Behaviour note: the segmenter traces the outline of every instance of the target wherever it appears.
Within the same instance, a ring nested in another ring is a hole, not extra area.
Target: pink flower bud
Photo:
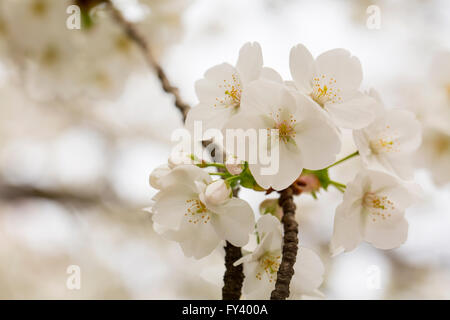
[[[260,204],[259,208],[261,215],[270,214],[276,217],[281,220],[283,214],[283,210],[282,209],[279,205],[277,199],[266,199]]]

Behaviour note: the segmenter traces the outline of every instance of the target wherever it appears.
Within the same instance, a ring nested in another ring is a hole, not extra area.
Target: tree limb
[[[223,277],[224,281],[224,285],[222,289],[222,300],[239,300],[241,295],[241,291],[244,278],[243,269],[243,263],[237,266],[233,266],[233,263],[242,257],[241,249],[240,247],[236,247],[227,241],[225,248],[225,264],[226,270]]]
[[[183,117],[183,121],[185,121],[187,114],[191,107],[181,99],[178,88],[172,85],[168,79],[163,69],[156,60],[151,51],[146,39],[142,36],[134,25],[125,19],[125,18],[120,11],[114,5],[110,0],[106,2],[111,10],[113,17],[127,35],[142,51],[147,62],[155,71],[158,77],[161,84],[162,88],[165,92],[174,96],[175,100],[174,104],[178,109],[181,113]]]
[[[283,210],[282,222],[284,229],[282,256],[281,264],[277,273],[277,280],[274,289],[271,294],[271,300],[284,300],[289,297],[290,292],[289,288],[291,280],[294,274],[294,266],[296,259],[298,248],[298,224],[295,219],[296,206],[293,199],[294,192],[290,187],[280,192],[279,203]]]

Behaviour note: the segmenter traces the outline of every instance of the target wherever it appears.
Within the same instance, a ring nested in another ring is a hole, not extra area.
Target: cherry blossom
[[[200,103],[190,111],[186,120],[186,126],[189,130],[193,130],[194,125],[194,121],[202,121],[203,129],[206,130],[210,128],[221,129],[228,119],[240,111],[241,99],[247,85],[251,82],[260,78],[272,79],[281,82],[281,78],[275,70],[263,66],[263,59],[260,45],[256,42],[252,43],[246,43],[240,50],[239,57],[235,67],[226,62],[213,67],[206,71],[204,78],[197,81],[195,85],[196,93]]]
[[[416,119],[413,113],[406,110],[394,109],[382,113],[367,127],[353,132],[354,140],[364,163],[366,167],[379,170],[385,170],[401,177],[401,178],[408,179],[412,177],[412,163],[410,160],[412,154],[419,146],[421,142],[421,125]]]
[[[408,230],[408,223],[404,217],[405,209],[412,204],[415,196],[414,186],[406,185],[394,176],[380,171],[368,170],[360,171],[354,180],[348,184],[341,204],[337,207],[334,222],[334,231],[331,242],[331,251],[336,254],[344,250],[349,251],[353,250],[361,241],[365,241],[380,249],[391,249],[399,246],[406,241]]]
[[[247,243],[254,226],[254,218],[252,210],[246,201],[232,197],[219,204],[212,203],[211,198],[214,198],[208,188],[214,183],[207,172],[193,165],[180,165],[171,170],[168,174],[160,178],[159,184],[163,188],[153,197],[152,217],[155,227],[155,231],[172,240],[179,242],[182,249],[187,257],[202,258],[210,254],[222,240],[226,240],[236,246],[243,246]]]
[[[375,102],[372,98],[360,92],[359,89],[363,78],[361,65],[359,59],[351,55],[347,50],[341,49],[334,49],[323,53],[315,59],[304,45],[300,44],[291,49],[290,56],[290,66],[291,74],[297,89],[302,93],[307,95],[314,101],[316,105],[327,111],[337,126],[346,128],[357,129],[367,126],[374,119],[374,113],[372,109]]]
[[[224,127],[224,131],[228,129],[257,130],[267,130],[267,140],[271,140],[270,130],[278,130],[277,142],[280,164],[277,172],[264,173],[264,166],[261,162],[249,160],[249,168],[257,183],[265,189],[271,187],[276,190],[284,189],[294,182],[299,176],[304,168],[316,170],[321,169],[333,163],[341,145],[339,133],[326,116],[322,110],[317,109],[311,99],[301,94],[292,92],[282,84],[266,80],[258,80],[250,83],[242,97],[242,110],[240,114],[230,119]],[[276,148],[268,142],[264,151],[277,152]],[[248,144],[246,148],[253,148],[256,146]],[[237,154],[236,150],[229,150],[230,153]],[[226,142],[226,146],[230,145]]]
[[[235,263],[235,265],[244,264],[244,272],[245,276],[243,286],[243,293],[247,299],[269,299],[277,278],[277,272],[281,263],[282,253],[282,227],[279,220],[271,215],[263,215],[258,221],[256,229],[260,242],[253,252],[247,254]],[[300,246],[297,256],[297,260],[294,266],[294,275],[291,281],[290,289],[291,293],[291,298],[300,298],[304,295],[320,295],[317,289],[322,284],[324,271],[324,267],[320,259],[312,250]]]

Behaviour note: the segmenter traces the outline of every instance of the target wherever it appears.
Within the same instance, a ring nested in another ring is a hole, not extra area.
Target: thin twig
[[[122,13],[118,10],[110,0],[106,1],[112,12],[113,17],[130,39],[135,42],[143,52],[144,55],[147,62],[155,71],[160,81],[162,87],[165,92],[174,96],[175,100],[174,104],[178,108],[181,113],[183,117],[183,121],[185,121],[187,114],[190,109],[189,105],[183,101],[179,94],[178,88],[172,85],[168,79],[163,69],[156,60],[152,53],[148,44],[145,38],[141,35],[137,29],[133,24],[126,20]]]
[[[296,206],[293,199],[294,192],[290,187],[280,192],[279,203],[283,210],[283,214],[282,221],[284,229],[282,256],[281,264],[277,273],[277,280],[274,289],[271,294],[271,300],[284,300],[289,297],[290,292],[289,289],[291,279],[294,274],[294,266],[296,259],[298,248],[298,224],[295,219]]]

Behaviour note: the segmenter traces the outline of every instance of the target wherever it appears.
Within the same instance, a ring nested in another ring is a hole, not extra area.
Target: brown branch
[[[227,241],[225,248],[225,264],[226,270],[223,277],[224,283],[222,290],[222,300],[238,300],[240,299],[243,282],[244,278],[243,269],[243,264],[236,266],[232,264],[242,257],[241,247],[236,247]],[[239,192],[239,188],[235,188],[233,191],[233,196],[237,197]]]
[[[142,36],[134,25],[125,19],[121,12],[116,8],[110,0],[106,2],[111,10],[113,17],[127,35],[142,51],[147,62],[155,71],[160,81],[162,88],[165,92],[174,96],[175,100],[174,104],[178,109],[181,113],[183,117],[183,121],[185,121],[187,114],[190,109],[189,105],[183,101],[179,94],[178,88],[172,85],[168,79],[163,69],[156,60],[151,51],[146,39]]]
[[[294,192],[290,187],[280,192],[279,203],[283,210],[283,214],[282,221],[284,229],[282,256],[282,260],[277,275],[277,280],[274,289],[271,294],[271,300],[284,300],[289,297],[290,292],[289,288],[292,277],[294,274],[294,266],[296,259],[298,248],[298,224],[295,219],[296,206],[293,199]]]
[[[243,283],[244,278],[243,269],[243,263],[237,266],[233,266],[233,263],[242,257],[241,249],[240,247],[236,247],[227,241],[225,248],[225,264],[226,270],[223,277],[224,281],[224,285],[222,289],[222,300],[239,300],[241,295],[241,291]]]
[[[52,190],[42,189],[34,186],[28,185],[21,185],[19,186],[0,183],[0,199],[8,200],[9,201],[13,201],[31,198],[39,198],[57,201],[60,202],[79,203],[83,204],[90,205],[94,204],[98,202],[98,198],[89,194],[73,193],[68,191],[58,190]]]
[[[141,210],[141,208],[134,207],[131,203],[128,203],[117,198],[113,192],[107,188],[100,189],[93,192],[84,192],[81,190],[73,190],[61,188],[45,188],[32,185],[15,185],[4,182],[0,180],[0,201],[17,202],[24,200],[35,199],[43,199],[57,202],[62,204],[71,205],[78,207],[101,207],[109,209],[115,209],[124,211],[135,210]]]

